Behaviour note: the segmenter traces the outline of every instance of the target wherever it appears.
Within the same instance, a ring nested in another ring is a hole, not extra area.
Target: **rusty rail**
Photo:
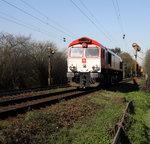
[[[63,85],[53,85],[44,87],[40,87],[30,88],[18,89],[4,90],[0,90],[0,97],[6,96],[10,96],[24,93],[32,92],[43,91],[53,89],[62,88],[69,87],[69,85],[65,84]]]
[[[132,112],[133,108],[133,101],[129,101],[126,106],[125,111],[124,109],[124,113],[122,117],[120,122],[117,124],[118,128],[118,129],[115,136],[112,144],[131,144],[131,143],[128,138],[125,132],[124,128],[126,119],[127,119],[127,114]]]

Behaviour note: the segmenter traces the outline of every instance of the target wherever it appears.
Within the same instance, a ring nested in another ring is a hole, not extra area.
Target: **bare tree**
[[[14,88],[25,87],[26,85],[27,79],[28,81],[27,77],[30,77],[31,73],[31,69],[32,63],[31,65],[32,60],[31,59],[30,50],[31,50],[29,46],[30,44],[30,37],[18,36],[14,36],[10,34],[6,34],[0,33],[0,56],[1,54],[0,63],[0,70],[1,68],[0,75],[0,87],[3,88]]]
[[[67,79],[66,75],[67,71],[67,61],[66,56],[67,58],[65,51],[63,52],[58,52],[54,55],[56,56],[53,56],[52,61],[52,75],[54,84],[62,84],[67,83]]]
[[[31,40],[31,37],[17,36],[16,36],[9,34],[4,33],[0,33],[0,89],[22,88],[28,87],[32,87],[43,86],[47,85],[48,71],[48,49],[46,48],[50,47],[56,51],[55,56],[54,54],[51,58],[51,62],[52,70],[51,76],[53,79],[53,83],[56,84],[63,83],[65,82],[66,72],[66,59],[63,52],[59,52],[55,44],[51,42],[40,42]]]
[[[48,73],[48,47],[52,48],[53,50],[57,51],[57,48],[54,43],[50,42],[35,42],[32,44],[33,50],[32,55],[34,63],[35,72],[38,76],[38,78],[40,85],[44,86],[47,85]]]

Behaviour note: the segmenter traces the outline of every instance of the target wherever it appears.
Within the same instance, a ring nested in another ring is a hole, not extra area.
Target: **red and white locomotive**
[[[121,58],[113,52],[94,40],[86,37],[82,37],[70,43],[70,44],[68,48],[68,57],[67,61],[68,69],[67,73],[68,81],[72,86],[83,87],[87,87],[98,84],[111,84],[112,82],[116,82],[121,81],[123,77],[122,62]]]

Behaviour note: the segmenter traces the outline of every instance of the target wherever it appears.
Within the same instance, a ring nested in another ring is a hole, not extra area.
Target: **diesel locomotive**
[[[105,47],[100,43],[92,39],[86,37],[82,37],[70,43],[68,48],[67,67],[67,75],[68,81],[71,86],[82,87],[87,87],[99,85],[109,85],[113,83],[121,81],[123,78],[123,74],[122,59],[116,54],[107,48]]]

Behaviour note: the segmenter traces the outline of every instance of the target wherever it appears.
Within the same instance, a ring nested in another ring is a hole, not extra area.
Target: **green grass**
[[[150,142],[150,93],[147,93],[139,90],[136,86],[132,85],[129,86],[131,87],[124,87],[128,90],[126,91],[124,91],[122,87],[118,90],[118,92],[113,95],[115,96],[124,97],[128,100],[133,100],[134,102],[134,114],[131,114],[131,119],[132,117],[133,121],[127,133],[128,136],[132,144],[149,144]],[[114,93],[114,90],[111,92]]]
[[[113,127],[118,120],[122,114],[123,104],[119,104],[113,101],[107,101],[103,100],[100,96],[95,96],[90,102],[95,104],[98,105],[105,105],[105,108],[99,111],[98,110],[94,116],[95,117],[90,117],[83,120],[75,123],[73,127],[69,129],[63,129],[59,135],[56,142],[54,143],[59,144],[101,144],[109,144],[112,142],[112,138],[110,138],[109,131],[113,129]]]
[[[130,131],[129,129],[128,134],[130,138],[132,143],[135,144],[148,144],[150,141],[150,94],[148,93],[140,92],[141,91],[137,92],[133,92],[128,94],[127,97],[134,100],[135,114],[132,115],[134,122],[131,126]]]

